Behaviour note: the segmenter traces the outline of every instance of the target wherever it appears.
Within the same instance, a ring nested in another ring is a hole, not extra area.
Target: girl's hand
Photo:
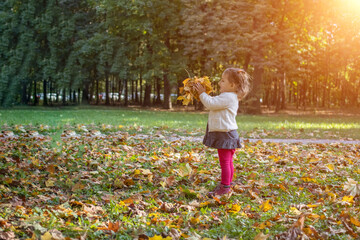
[[[201,83],[196,83],[194,86],[194,88],[198,93],[200,95],[204,92],[205,92],[206,89],[205,88]]]

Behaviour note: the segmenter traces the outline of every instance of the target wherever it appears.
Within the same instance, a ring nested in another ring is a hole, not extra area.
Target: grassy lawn
[[[173,132],[180,133],[185,131],[189,132],[202,134],[206,126],[207,118],[207,112],[173,112],[144,110],[136,109],[95,107],[87,108],[69,107],[67,108],[58,109],[44,108],[42,109],[34,108],[7,110],[0,110],[0,127],[6,124],[10,126],[17,125],[28,125],[30,124],[34,126],[47,125],[55,129],[62,131],[66,125],[89,124],[99,125],[126,126],[141,126],[145,132],[154,127],[170,128]],[[237,119],[240,133],[243,138],[317,138],[340,139],[360,139],[360,127],[359,116],[348,117],[344,116],[296,116],[282,115],[278,116],[272,115],[239,115]]]
[[[243,148],[236,151],[235,164],[235,184],[231,195],[220,198],[208,198],[205,194],[219,182],[220,172],[216,150],[206,148],[200,142],[169,140],[172,135],[202,136],[207,118],[207,113],[171,112],[112,108],[70,109],[0,110],[0,123],[2,130],[0,137],[0,239],[205,239],[287,239],[291,236],[306,239],[357,239],[360,235],[360,190],[359,145],[329,144],[313,144],[245,143]],[[243,136],[252,137],[358,138],[359,125],[355,117],[329,117],[253,116],[238,116],[239,130]]]

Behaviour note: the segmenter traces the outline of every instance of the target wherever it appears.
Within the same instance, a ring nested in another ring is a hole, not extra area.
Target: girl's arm
[[[200,99],[203,104],[207,109],[212,110],[219,110],[229,108],[232,102],[232,101],[229,97],[224,94],[213,97],[212,97],[205,93],[203,93],[200,95]]]
[[[205,88],[199,83],[197,83],[194,87],[197,92],[199,93],[201,102],[205,105],[204,106],[210,110],[219,110],[224,109],[230,106],[231,104],[231,100],[225,95],[221,95],[214,97],[212,97],[205,93]]]

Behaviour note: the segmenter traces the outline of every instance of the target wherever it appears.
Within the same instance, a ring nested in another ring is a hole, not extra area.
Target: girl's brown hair
[[[237,90],[236,92],[238,96],[239,101],[240,100],[246,97],[251,90],[251,76],[242,69],[238,68],[227,68],[223,73],[227,75],[229,82],[235,84]]]

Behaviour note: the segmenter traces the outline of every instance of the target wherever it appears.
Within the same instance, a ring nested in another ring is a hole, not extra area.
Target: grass
[[[32,125],[37,126],[42,124],[63,130],[64,126],[69,125],[86,124],[122,126],[139,126],[146,130],[152,129],[153,127],[168,128],[176,132],[178,130],[202,134],[206,126],[207,120],[207,112],[173,112],[126,108],[98,107],[66,107],[61,109],[45,108],[5,109],[0,110],[0,127],[5,125]],[[237,120],[241,136],[247,138],[318,138],[341,139],[360,139],[360,128],[359,117],[353,116],[328,116],[308,115],[302,116],[280,115],[238,115]]]
[[[232,197],[218,199],[206,197],[206,193],[218,183],[220,174],[216,150],[204,147],[199,141],[171,141],[168,137],[175,134],[202,136],[207,119],[207,113],[154,111],[134,109],[92,108],[35,109],[0,110],[0,124],[3,130],[15,132],[16,138],[4,138],[0,134],[0,239],[12,236],[22,239],[50,239],[49,234],[71,239],[151,239],[186,239],[190,237],[194,239],[253,239],[260,233],[269,234],[270,239],[294,233],[292,226],[304,216],[302,234],[313,240],[322,235],[328,239],[350,239],[360,235],[359,203],[360,175],[358,145],[332,144],[313,144],[245,143],[243,148],[236,151],[235,164],[235,184]],[[318,137],[348,138],[350,133],[352,138],[359,139],[359,126],[355,117],[269,116],[240,115],[237,119],[242,136],[253,137]],[[38,131],[40,135],[30,136],[31,131]],[[346,186],[356,190],[352,196]],[[74,130],[78,134],[73,137],[68,133]],[[60,138],[63,131],[68,137]],[[103,135],[97,135],[99,129]],[[87,127],[85,132],[81,126]]]

